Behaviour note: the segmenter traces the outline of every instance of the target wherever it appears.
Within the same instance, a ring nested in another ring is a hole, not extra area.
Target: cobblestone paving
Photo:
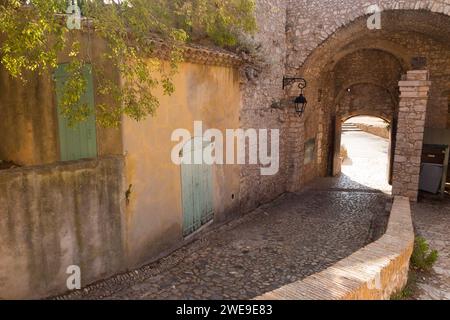
[[[244,217],[206,235],[204,239],[191,244],[159,262],[129,273],[104,281],[64,298],[79,299],[238,299],[250,299],[269,291],[301,279],[324,269],[361,248],[385,231],[376,230],[377,221],[386,221],[387,215],[385,208],[389,200],[386,195],[351,182],[348,177],[344,176],[338,179],[324,179],[319,181],[308,190],[299,194],[288,194]]]
[[[432,200],[426,200],[413,206],[414,220],[417,234],[428,240],[430,247],[439,251],[439,258],[433,269],[432,274],[423,276],[418,281],[419,291],[417,297],[420,300],[450,300],[450,207],[450,197],[447,196],[446,200],[442,201]]]

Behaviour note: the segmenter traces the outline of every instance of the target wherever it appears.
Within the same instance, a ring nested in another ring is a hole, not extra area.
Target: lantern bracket
[[[283,77],[283,90],[287,88],[286,87],[290,86],[295,83],[298,83],[298,87],[302,90],[306,88],[307,86],[307,82],[304,78],[298,77]]]

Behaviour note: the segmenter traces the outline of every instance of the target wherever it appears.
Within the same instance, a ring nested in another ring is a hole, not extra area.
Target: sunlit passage
[[[372,117],[358,116],[350,119],[343,123],[341,145],[342,173],[350,178],[354,181],[371,188],[377,189],[387,193],[391,193],[391,187],[389,184],[389,136],[390,126],[388,122],[379,118]]]

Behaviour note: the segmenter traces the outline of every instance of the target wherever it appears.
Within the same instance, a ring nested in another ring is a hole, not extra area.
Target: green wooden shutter
[[[200,228],[214,218],[212,183],[212,166],[205,164],[183,164],[181,165],[182,187],[183,215],[183,235],[187,236]],[[193,162],[194,158],[194,153],[198,152],[202,153],[205,147],[202,143],[196,145],[193,139],[190,144],[183,150],[183,157],[189,159]]]
[[[62,64],[58,66],[54,76],[56,83],[57,100],[58,106],[57,110],[58,116],[59,135],[60,147],[60,153],[61,161],[67,161],[98,157],[97,156],[96,125],[95,114],[93,111],[90,117],[83,122],[71,127],[69,127],[67,119],[61,115],[59,107],[61,99],[60,93],[64,85],[68,78],[67,68],[67,64]],[[83,71],[83,74],[87,83],[86,90],[80,100],[80,104],[87,104],[94,112],[94,96],[92,70],[90,65],[86,65]]]

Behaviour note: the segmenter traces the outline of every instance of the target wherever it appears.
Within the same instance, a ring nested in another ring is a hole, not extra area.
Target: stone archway
[[[343,123],[349,119],[356,116],[370,116],[382,119],[391,124],[390,132],[389,163],[388,173],[389,181],[392,181],[392,167],[395,150],[395,143],[393,143],[396,129],[395,121],[398,103],[392,96],[391,92],[386,88],[376,83],[357,83],[350,85],[347,89],[340,92],[335,99],[336,107],[337,123],[334,124],[334,150],[332,163],[333,167],[329,169],[333,176],[339,175],[341,171],[340,164],[340,150],[342,130]]]
[[[394,156],[390,151],[390,130],[391,122],[384,117],[380,117],[373,113],[369,114],[360,113],[356,113],[351,115],[344,115],[341,119],[341,132],[339,144],[341,149],[339,154],[340,162],[339,175],[342,175],[344,179],[355,182],[362,186],[387,193],[391,192],[392,187],[389,182],[391,177],[391,170],[390,161]]]
[[[368,114],[385,118],[392,123],[393,131],[392,156],[395,152],[396,137],[400,100],[399,83],[409,70],[416,68],[427,68],[431,76],[430,96],[428,103],[429,111],[424,125],[419,118],[414,124],[418,134],[423,134],[423,127],[445,127],[442,113],[447,111],[447,104],[440,96],[443,89],[450,84],[450,66],[444,61],[450,61],[450,34],[445,31],[450,29],[450,19],[446,14],[436,13],[439,7],[417,6],[394,6],[382,14],[383,24],[382,30],[371,31],[367,27],[367,16],[352,4],[346,12],[350,15],[337,24],[326,19],[324,24],[308,26],[309,31],[299,32],[300,28],[306,26],[308,18],[297,20],[299,16],[310,15],[309,8],[313,11],[314,21],[321,21],[321,14],[331,14],[332,10],[318,10],[303,6],[302,14],[297,14],[294,6],[288,16],[288,38],[293,44],[287,60],[287,73],[302,76],[310,81],[306,93],[310,101],[314,101],[315,108],[308,110],[305,118],[304,129],[305,139],[311,136],[318,136],[319,152],[317,170],[317,175],[326,175],[335,161],[336,147],[341,115]],[[448,5],[442,9],[441,13],[449,13],[450,9]],[[416,62],[424,60],[426,64],[419,66]],[[316,28],[328,31],[319,32]],[[415,10],[421,8],[430,10]],[[420,143],[415,139],[414,144]]]
[[[400,0],[373,1],[376,3],[359,0],[344,2],[337,0],[333,0],[318,4],[316,1],[306,2],[291,2],[287,17],[288,42],[292,44],[292,49],[289,55],[287,63],[288,67],[294,67],[296,64],[298,69],[310,58],[313,52],[345,28],[351,27],[353,23],[359,20],[364,20],[364,28],[367,28],[367,19],[369,15],[369,8],[376,4],[382,11],[382,29],[383,27],[383,14],[398,11],[422,12],[436,16],[450,16],[450,3],[440,0]],[[353,25],[352,39],[358,32],[356,25]],[[409,24],[415,29],[414,26],[416,20],[412,19]]]

